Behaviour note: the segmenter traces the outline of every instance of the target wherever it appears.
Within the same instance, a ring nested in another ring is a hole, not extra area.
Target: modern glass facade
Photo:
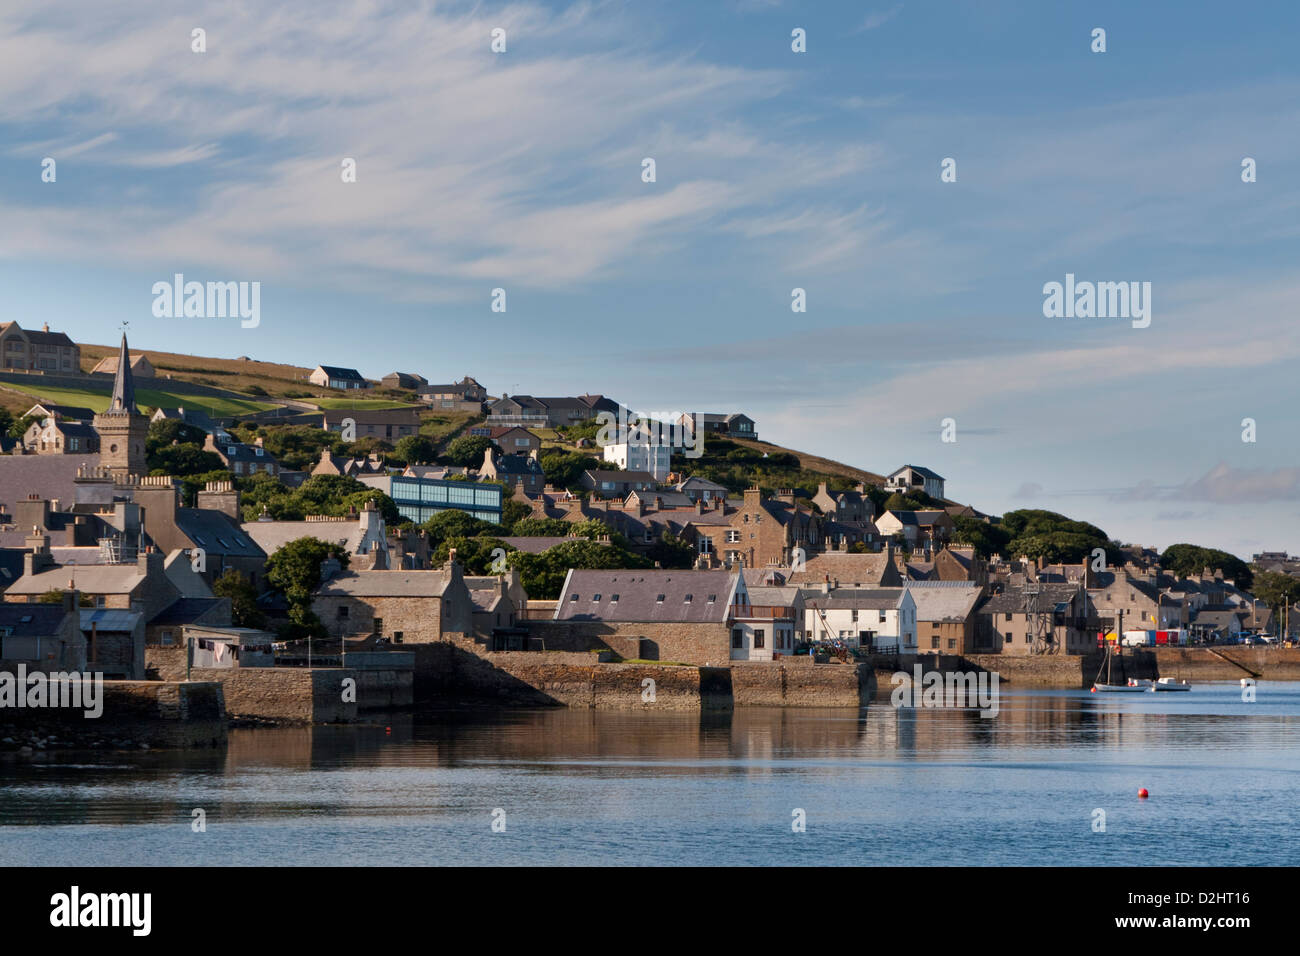
[[[422,523],[441,511],[452,509],[465,511],[474,518],[500,524],[504,489],[500,485],[424,478],[393,476],[391,481],[389,494],[402,516],[416,523]]]

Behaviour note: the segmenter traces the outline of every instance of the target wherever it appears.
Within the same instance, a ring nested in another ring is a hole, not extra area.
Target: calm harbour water
[[[1261,683],[1256,703],[1243,703],[1238,684],[1198,684],[1191,694],[1094,695],[1083,691],[1006,691],[996,719],[958,710],[894,710],[886,701],[861,710],[745,709],[726,715],[618,713],[558,709],[388,717],[360,726],[235,730],[225,750],[135,753],[57,752],[36,760],[0,757],[0,865],[77,865],[678,864],[921,865],[1004,864],[1297,865],[1300,857],[1292,823],[1300,777],[1300,683]],[[205,809],[207,832],[191,830],[192,809]],[[791,832],[795,808],[806,811],[807,832]],[[1106,811],[1106,833],[1093,832],[1093,810]],[[505,833],[491,831],[495,808],[505,810]]]

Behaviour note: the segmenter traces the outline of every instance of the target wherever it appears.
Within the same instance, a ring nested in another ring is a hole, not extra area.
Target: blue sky
[[[1300,85],[1294,51],[1300,12],[1294,3],[1232,3],[817,2],[421,4],[325,2],[262,4],[6,4],[0,15],[0,270],[5,319],[64,329],[81,342],[111,342],[126,319],[134,347],[290,362],[354,365],[375,378],[400,367],[440,381],[473,374],[493,392],[604,393],[643,410],[747,411],[766,439],[884,473],[908,461],[940,471],[952,497],[991,512],[1039,506],[1095,522],[1117,538],[1159,546],[1186,540],[1233,550],[1300,549],[1295,313],[1300,289]],[[153,318],[151,285],[179,271],[189,279],[261,281],[262,321]],[[1151,282],[1152,322],[1044,318],[1042,286],[1069,273],[1082,280]],[[492,288],[507,289],[507,313],[489,311]],[[342,158],[357,159],[357,183],[340,182]],[[790,312],[792,288],[807,290],[808,312]],[[207,30],[207,53],[190,52],[192,28]],[[1258,182],[1241,182],[1242,157],[1257,160]],[[492,28],[506,29],[506,53],[489,51]],[[40,161],[57,160],[57,182],[41,183]],[[957,182],[939,181],[944,157],[957,160]],[[1093,28],[1106,29],[1107,52],[1090,52]],[[940,441],[941,419],[956,420],[957,442]],[[642,158],[655,158],[657,182],[641,182]],[[807,31],[807,53],[791,52],[793,28]],[[1257,442],[1240,441],[1245,417],[1257,421]]]

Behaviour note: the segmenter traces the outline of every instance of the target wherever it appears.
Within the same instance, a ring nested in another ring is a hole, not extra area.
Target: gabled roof
[[[376,571],[346,571],[337,574],[321,585],[316,594],[323,596],[361,596],[442,597],[450,583],[450,577],[445,570],[380,570]]]
[[[10,630],[13,637],[48,636],[55,634],[62,625],[65,615],[62,605],[50,604],[34,604],[0,603],[0,626]]]
[[[837,588],[825,594],[821,589],[805,587],[801,588],[807,608],[824,610],[841,609],[884,610],[900,608],[907,590],[903,588],[871,589]]]
[[[324,365],[319,365],[318,369],[326,373],[331,378],[336,379],[365,381],[357,369],[346,368]]]
[[[924,478],[941,481],[946,480],[935,472],[927,468],[907,464],[891,473],[887,477],[892,478],[904,471],[909,469],[920,475]]]
[[[570,570],[556,607],[555,620],[594,620],[630,622],[663,622],[721,623],[727,619],[731,597],[743,585],[737,572],[722,571],[646,570]]]
[[[208,554],[265,558],[266,554],[258,544],[247,535],[235,520],[223,512],[212,509],[178,508],[176,512],[176,526],[188,537]]]

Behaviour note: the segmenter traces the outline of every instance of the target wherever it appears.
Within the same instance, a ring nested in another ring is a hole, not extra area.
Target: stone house
[[[976,608],[985,593],[981,585],[964,581],[933,580],[908,584],[916,606],[918,653],[964,654],[977,652],[976,640],[978,619]]]
[[[322,426],[325,430],[342,435],[346,422],[351,422],[355,430],[355,440],[371,437],[395,444],[399,439],[419,434],[420,422],[418,410],[414,408],[395,409],[328,409],[323,412]]]
[[[383,377],[380,381],[382,386],[389,388],[412,389],[419,389],[428,385],[427,379],[420,375],[413,373],[393,372]]]
[[[440,409],[467,411],[480,411],[488,396],[485,388],[472,377],[466,376],[460,382],[448,384],[425,384],[416,389],[418,400]]]
[[[501,454],[500,449],[494,445],[488,447],[485,451],[483,463],[479,470],[479,480],[493,480],[502,482],[512,489],[522,488],[524,494],[531,497],[540,494],[544,489],[546,480],[536,450],[525,455]]]
[[[88,453],[98,453],[100,449],[100,436],[91,423],[76,421],[68,421],[56,416],[50,416],[39,422],[33,422],[23,435],[22,442],[26,450],[42,455],[84,455]]]
[[[79,346],[63,332],[51,332],[47,322],[39,331],[22,329],[17,322],[0,323],[0,355],[5,370],[35,370],[75,375],[81,372]]]
[[[977,609],[976,643],[981,651],[1022,656],[1045,653],[1084,654],[1097,650],[1097,639],[1093,631],[1094,613],[1086,590],[1077,582],[1072,584],[1018,583],[1006,585],[1002,591],[988,597]]]
[[[0,671],[14,672],[21,663],[29,673],[85,671],[87,667],[87,645],[80,627],[79,592],[65,591],[59,604],[0,604]]]
[[[217,455],[232,474],[238,477],[245,477],[260,473],[278,476],[282,467],[271,453],[263,447],[263,437],[257,436],[252,445],[240,443],[224,432],[220,436],[210,433],[205,436],[204,450]]]
[[[452,639],[452,635],[467,636],[473,633],[474,606],[460,566],[453,553],[447,563],[439,570],[339,571],[323,581],[313,597],[312,609],[332,635],[348,638],[379,636],[396,643],[428,643]]]
[[[702,559],[711,564],[720,564],[729,567],[761,568],[770,565],[789,566],[801,550],[804,558],[822,549],[822,525],[820,519],[796,500],[791,490],[787,489],[770,498],[763,498],[757,487],[745,490],[742,505],[729,515],[726,524],[698,526],[697,549]]]

